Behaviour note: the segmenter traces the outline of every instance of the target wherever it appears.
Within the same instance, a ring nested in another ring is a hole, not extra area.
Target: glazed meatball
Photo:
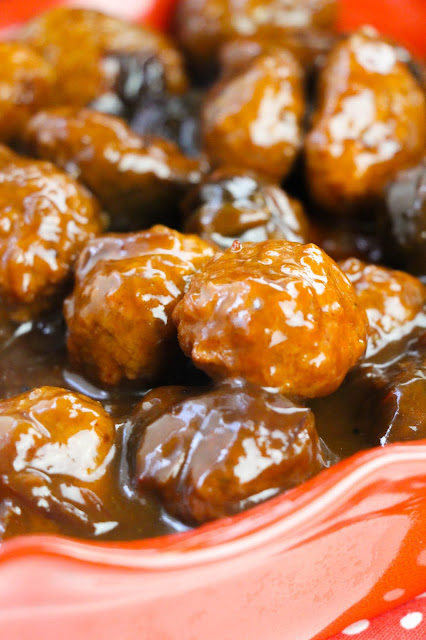
[[[108,499],[108,471],[115,453],[114,437],[116,425],[100,404],[82,395],[54,387],[42,387],[7,400],[0,401],[1,450],[0,463],[0,473],[2,492],[6,492],[25,506],[49,518],[61,520],[89,532],[96,527],[96,521],[111,520],[103,505],[103,498]]]
[[[185,216],[185,230],[199,235],[203,238],[215,243],[222,249],[230,248],[234,240],[258,242],[270,239],[282,239],[297,242],[306,242],[309,234],[309,223],[300,202],[290,197],[278,187],[252,173],[223,169],[213,173],[198,187],[189,193],[183,205]]]
[[[176,331],[171,320],[171,312],[183,294],[191,277],[214,253],[214,249],[196,236],[184,235],[162,226],[156,226],[149,230],[135,234],[107,235],[88,243],[82,252],[76,266],[76,284],[73,292],[63,306],[68,329],[67,344],[71,360],[91,376],[106,385],[116,385],[123,379],[142,379],[147,382],[154,381],[173,359],[173,354],[177,349]]]
[[[37,17],[22,27],[17,37],[31,46],[49,62],[56,70],[58,79],[56,84],[57,102],[82,107],[100,95],[108,92],[115,86],[120,70],[120,56],[134,54],[142,66],[144,61],[154,55],[163,65],[167,88],[175,93],[186,90],[187,82],[180,54],[166,36],[139,25],[131,24],[116,18],[91,10],[59,7]]]
[[[303,37],[306,30],[321,33],[333,26],[336,12],[336,0],[292,0],[284,2],[280,0],[231,0],[184,0],[178,3],[176,19],[176,35],[181,45],[193,64],[206,67],[215,58],[218,50],[223,43],[235,37],[253,36],[267,41],[285,45],[289,39],[295,42]]]
[[[318,472],[324,463],[312,412],[303,406],[296,405],[286,398],[255,387],[233,383],[211,390],[200,388],[168,387],[157,389],[145,396],[130,419],[134,430],[132,443],[136,448],[135,476],[141,490],[153,490],[160,495],[169,511],[184,521],[193,524],[232,514],[302,482]]]
[[[368,321],[369,346],[367,354],[383,346],[388,342],[400,336],[402,332],[407,332],[412,327],[412,323],[423,310],[426,303],[426,289],[420,280],[404,272],[392,270],[382,266],[365,263],[355,258],[351,258],[338,264],[351,282],[355,289],[360,303],[367,313]]]
[[[302,83],[302,72],[294,57],[289,52],[283,51],[274,55],[258,57],[247,69],[220,81],[208,92],[201,113],[203,143],[213,165],[233,165],[268,174],[277,179],[283,178],[289,171],[301,146],[301,122],[305,108]]]
[[[386,211],[384,224],[387,243],[392,249],[393,256],[397,255],[399,260],[408,271],[421,275],[426,275],[426,158],[419,166],[398,173],[394,180],[388,187],[386,191],[385,204]]]
[[[25,44],[0,42],[0,57],[2,64],[0,68],[0,141],[6,142],[14,140],[30,116],[41,108],[49,106],[54,97],[54,90],[55,74],[53,68],[40,56]]]
[[[49,163],[20,157],[5,147],[0,147],[0,301],[12,319],[18,321],[24,321],[53,306],[61,295],[71,275],[73,264],[83,244],[102,230],[103,222],[97,202],[85,189],[68,176]]]
[[[370,29],[353,34],[334,47],[321,74],[319,105],[314,117],[312,129],[307,137],[305,146],[307,175],[313,199],[322,207],[337,214],[357,213],[382,198],[385,185],[398,171],[418,162],[423,155],[426,139],[426,105],[424,93],[406,65],[398,59],[398,52]]]
[[[177,219],[176,209],[179,199],[188,187],[199,182],[201,175],[200,162],[184,157],[174,144],[149,136],[144,138],[132,132],[124,121],[116,117],[89,110],[77,110],[67,107],[43,111],[33,117],[28,124],[24,135],[26,148],[34,155],[53,162],[81,181],[97,196],[112,218],[112,227],[117,230],[139,229],[145,228],[158,221],[171,223]]]
[[[179,341],[184,353],[191,356],[196,365],[214,378],[227,378],[240,377],[260,386],[281,389],[285,394],[307,397],[327,395],[339,386],[347,372],[366,350],[366,315],[357,300],[354,289],[337,265],[318,246],[279,241],[240,244],[237,240],[224,254],[211,261],[191,282],[188,292],[174,310],[173,317],[178,329]]]

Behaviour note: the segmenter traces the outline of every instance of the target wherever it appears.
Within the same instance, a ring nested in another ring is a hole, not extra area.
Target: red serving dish
[[[372,617],[426,590],[426,441],[361,452],[327,470],[309,482],[243,514],[206,525],[194,531],[151,540],[119,544],[91,543],[51,536],[27,536],[8,541],[0,546],[0,636],[6,640],[123,640],[318,640],[329,637],[359,619]],[[58,3],[53,0],[38,3],[3,0],[0,12],[0,27]],[[163,26],[173,0],[135,1],[126,5],[126,12],[133,5],[136,15]],[[343,29],[363,21],[358,10],[365,5],[357,0],[344,0],[341,21]],[[415,24],[407,7],[424,8],[424,0],[399,1],[401,25]],[[403,25],[405,43],[410,42],[418,53],[425,53],[423,43]],[[371,22],[373,0],[365,4],[367,20]],[[395,5],[395,0],[381,0],[382,7]]]
[[[86,543],[59,537],[31,536],[9,540],[0,549],[0,633],[6,640],[57,640],[59,633],[62,640],[153,640],[306,640],[326,638],[359,619],[370,618],[426,590],[426,441],[413,444],[396,445],[361,453],[325,471],[308,483],[241,515],[225,519],[189,532],[141,542],[118,544]]]

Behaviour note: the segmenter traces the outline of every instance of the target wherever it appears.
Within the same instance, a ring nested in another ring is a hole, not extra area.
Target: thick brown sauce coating
[[[176,331],[171,318],[172,311],[184,292],[193,274],[205,264],[215,253],[213,248],[197,236],[183,234],[158,224],[148,230],[132,234],[107,234],[87,244],[81,253],[75,269],[75,288],[64,304],[64,313],[68,328],[67,346],[71,359],[93,378],[107,385],[117,385],[124,379],[153,383],[179,353]]]
[[[397,50],[374,32],[364,30],[353,34],[333,48],[321,73],[319,81],[318,107],[313,116],[313,127],[306,138],[305,145],[308,182],[313,200],[327,211],[339,214],[360,214],[360,208],[381,198],[386,184],[397,172],[419,162],[423,154],[426,140],[426,102],[424,92],[406,65],[399,60]]]
[[[38,385],[48,385],[69,389],[100,402],[113,417],[123,416],[133,408],[147,390],[125,387],[111,391],[95,386],[71,368],[66,352],[64,323],[59,315],[54,315],[37,322],[28,322],[18,326],[2,321],[0,329],[0,398],[9,398],[33,389],[35,379]],[[17,497],[0,492],[7,502],[2,506],[4,513],[0,515],[0,526],[6,527],[6,537],[33,532],[51,533],[89,538],[114,540],[150,537],[182,530],[186,527],[165,512],[159,501],[149,496],[139,497],[131,487],[126,469],[122,469],[122,457],[123,425],[118,422],[115,442],[116,454],[110,464],[107,480],[110,487],[109,521],[115,525],[111,529],[102,533],[102,526],[97,530],[80,526],[68,518],[48,518],[22,505]],[[177,370],[175,379],[180,383],[186,383],[181,370]],[[192,374],[187,380],[194,381]]]
[[[407,339],[403,351],[392,360],[380,364],[368,362],[363,363],[351,374],[351,384],[355,389],[358,384],[365,395],[360,416],[360,423],[370,443],[374,446],[397,442],[424,439],[426,435],[426,375],[426,323],[423,321],[423,328],[419,326]]]
[[[201,115],[203,143],[209,158],[214,166],[233,165],[265,173],[279,179],[287,175],[302,144],[302,133],[301,124],[305,107],[301,68],[290,52],[284,50],[271,55],[261,56],[253,61],[249,67],[229,78],[225,78],[212,87],[206,97]]]
[[[185,232],[194,233],[206,240],[215,243],[222,250],[230,247],[235,239],[241,242],[259,242],[270,239],[279,239],[304,243],[310,240],[310,225],[301,203],[274,184],[255,174],[235,169],[219,169],[206,178],[201,184],[190,192],[182,204]]]
[[[376,265],[367,264],[355,258],[350,258],[338,264],[354,287],[360,303],[367,313],[369,327],[368,331],[369,341],[367,354],[378,349],[401,333],[407,334],[425,306],[426,302],[426,288],[419,279],[407,273]]]
[[[177,6],[176,34],[179,42],[193,63],[204,66],[212,62],[222,44],[235,37],[251,35],[280,45],[290,39],[290,44],[303,38],[308,30],[320,33],[333,27],[337,6],[336,0],[292,0],[284,2],[277,0],[183,0]],[[302,48],[299,44],[297,48],[300,52]]]
[[[15,321],[23,321],[55,306],[61,299],[72,275],[72,269],[79,252],[86,242],[100,233],[104,226],[98,203],[84,187],[50,163],[31,160],[18,155],[0,145],[0,303]]]
[[[76,109],[68,106],[39,112],[31,119],[23,134],[25,148],[31,155],[53,162],[86,185],[97,197],[111,217],[111,227],[116,230],[143,229],[155,222],[168,222],[172,224],[177,222],[177,204],[187,188],[200,182],[203,165],[198,160],[186,158],[173,143],[153,136],[140,136],[132,131],[125,121],[120,118],[87,109]]]
[[[301,483],[319,472],[327,463],[317,434],[313,412],[302,405],[293,403],[283,396],[236,380],[210,389],[188,389],[181,387],[166,387],[155,389],[144,397],[135,410],[130,419],[134,429],[132,446],[129,454],[135,462],[135,477],[139,489],[152,489],[160,494],[168,510],[187,523],[201,523],[238,512],[250,505]]]
[[[397,260],[400,266],[413,273],[420,274],[426,274],[426,156],[419,165],[408,170],[399,172],[395,177],[394,181],[388,185],[385,196],[385,205],[382,223],[384,240],[387,246],[387,257],[391,260]]]
[[[366,316],[356,297],[355,291],[334,261],[315,245],[271,240],[255,244],[234,242],[232,247],[210,261],[205,268],[194,276],[188,290],[173,312],[173,319],[177,327],[180,346],[196,365],[213,378],[218,380],[240,377],[260,386],[280,389],[286,396],[315,397],[331,394],[340,384],[348,371],[364,353],[366,346]]]
[[[111,519],[109,505],[111,493],[109,468],[116,453],[114,420],[102,409],[100,404],[85,397],[56,387],[41,387],[0,403],[0,491],[37,513],[80,529],[95,532],[98,527],[109,528]]]
[[[17,327],[4,321],[0,324],[0,397],[5,398],[30,390],[37,379],[37,385],[51,385],[69,389],[85,395],[99,401],[112,416],[120,417],[130,412],[149,389],[126,386],[109,390],[95,385],[71,368],[65,349],[65,329],[60,316],[52,316],[36,323],[27,323]],[[131,430],[128,423],[118,424],[118,436],[116,440],[117,454],[111,465],[114,519],[120,524],[107,532],[94,536],[93,531],[76,530],[69,522],[51,520],[29,511],[15,512],[19,504],[8,497],[3,504],[0,520],[7,528],[7,537],[30,532],[59,533],[99,539],[123,540],[156,536],[183,530],[185,526],[165,511],[159,499],[150,492],[137,493],[126,462],[122,463],[122,442],[126,443]],[[348,378],[335,393],[325,398],[310,400],[307,405],[314,411],[316,430],[329,451],[329,458],[334,462],[358,451],[372,446],[371,436],[365,429],[366,422],[363,408],[377,397],[376,389],[358,384],[355,371],[352,379]],[[384,362],[392,361],[407,349],[407,345],[425,330],[419,327],[412,334],[390,344],[382,351],[371,357],[368,366],[381,370]],[[170,370],[160,384],[200,385],[205,387],[208,380],[190,366],[186,370],[180,365],[174,370]]]
[[[93,10],[59,7],[40,15],[25,25],[18,33],[16,37],[30,45],[57,69],[56,96],[56,103],[84,106],[99,95],[109,91],[114,85],[117,73],[117,64],[110,56],[121,54],[156,55],[163,65],[167,86],[172,91],[180,92],[186,89],[187,81],[181,56],[166,36],[139,25],[129,23]]]
[[[41,108],[48,106],[53,102],[55,97],[54,86],[56,78],[55,70],[40,55],[25,44],[0,42],[0,57],[1,61],[0,74],[0,140],[5,142],[13,140],[17,136],[28,118]]]
[[[58,314],[12,326],[0,308],[0,445],[6,453],[0,457],[0,539],[32,531],[113,540],[140,538],[185,529],[185,522],[192,524],[238,511],[308,478],[322,467],[369,445],[422,437],[425,433],[425,339],[422,286],[410,276],[362,264],[361,286],[374,284],[363,306],[380,314],[378,330],[385,343],[391,335],[396,342],[369,351],[333,394],[316,400],[286,399],[278,393],[233,380],[214,386],[181,354],[178,362],[166,348],[167,370],[160,366],[155,384],[164,385],[150,393],[145,378],[105,388],[74,368],[65,348],[64,321]],[[269,171],[275,179],[287,173],[300,144],[302,115],[307,116],[301,95],[301,74],[280,47],[285,42],[308,71],[335,38],[329,30],[334,14],[334,0],[290,0],[284,17],[281,2],[230,1],[228,5],[252,32],[239,33],[236,24],[222,24],[212,41],[203,29],[201,47],[213,47],[215,54],[225,39],[232,58],[228,78],[221,84],[212,119],[220,135],[207,146],[213,163],[233,162]],[[200,181],[204,163],[188,160],[174,147],[157,139],[139,138],[122,121],[85,110],[67,108],[42,112],[27,129],[27,149],[52,160],[90,186],[120,229],[146,226],[164,215],[178,226],[177,206],[183,190]],[[149,111],[160,96],[174,112],[165,89],[178,92],[186,85],[179,54],[162,37],[93,12],[63,9],[46,14],[26,27],[26,35],[60,73],[54,102],[83,105],[89,98],[116,99],[119,110],[110,112],[132,119],[136,105]],[[347,320],[354,320],[360,343],[361,316],[347,307],[339,327],[342,354],[333,329],[322,315],[337,305],[333,297],[343,286],[337,273],[324,298],[315,290],[321,313],[315,317],[323,334],[298,336],[293,331],[308,307],[291,277],[289,290],[293,311],[287,318],[288,350],[294,349],[286,391],[307,396],[332,391],[355,360],[359,345],[350,347],[354,335],[345,334]],[[283,237],[270,201],[286,195],[276,186],[264,183],[235,202],[235,216],[219,209],[200,231],[208,238],[218,230],[225,249],[234,234],[243,241]],[[141,256],[133,256],[120,272],[116,255],[111,270],[123,277],[122,317],[106,326],[111,336],[127,339],[128,352],[118,344],[119,367],[132,369],[138,339],[147,344],[151,323],[140,320],[153,309],[135,307],[130,274]],[[219,109],[222,98],[229,116],[241,105],[242,88],[261,93],[268,111],[285,103],[288,88],[291,99],[269,128],[275,132],[295,116],[299,130],[293,145],[282,139],[275,149],[268,134],[264,151],[253,136],[253,127],[271,133],[261,111],[249,105],[234,130],[242,135],[235,148]],[[359,247],[355,232],[341,245],[348,227],[339,227],[331,237],[326,223],[317,235],[342,259],[356,254],[372,262],[382,257],[380,244]],[[410,262],[409,255],[424,221],[416,206],[423,203],[421,181],[415,190],[414,231],[394,264],[393,247],[386,257],[390,265],[421,269],[422,253]],[[306,360],[324,336],[326,366],[323,379],[315,379],[296,362]],[[250,335],[256,341],[245,377],[269,362],[262,352],[262,321]],[[285,216],[290,230],[303,242],[311,232],[294,202],[286,202],[296,209]],[[262,72],[229,98],[221,91],[239,75],[247,79],[246,63]],[[99,353],[105,351],[90,328],[73,352]],[[283,65],[289,68],[288,87],[267,102]],[[416,94],[405,67],[398,67],[414,107]],[[221,5],[222,0],[188,0],[197,10]],[[280,70],[267,78],[264,59],[280,60]],[[401,313],[388,313],[387,307],[398,289]],[[289,23],[277,29],[277,17],[303,20],[294,30]],[[108,379],[110,354],[105,358],[103,382],[119,382]],[[379,108],[371,126],[380,132],[382,112]],[[75,82],[83,65],[87,70],[87,83]],[[347,366],[332,367],[337,350]],[[260,226],[253,226],[253,208],[259,207]],[[100,239],[101,254],[115,235]],[[96,312],[104,316],[102,290]],[[10,112],[24,123],[29,114]],[[178,457],[178,465],[167,471],[167,463]],[[222,346],[235,348],[225,333]],[[151,402],[163,409],[152,417]],[[393,67],[382,82],[392,84]],[[351,172],[346,182],[349,187],[358,177]],[[163,337],[154,331],[154,342],[161,346]],[[376,71],[368,69],[368,90]],[[252,459],[248,440],[259,451]],[[247,461],[248,483],[240,472]],[[154,350],[154,367],[160,363],[159,351]],[[320,262],[318,253],[310,269],[315,271]],[[284,337],[274,331],[274,346]],[[39,84],[41,106],[47,98]],[[83,270],[94,265],[83,257]],[[186,114],[178,116],[179,124],[186,124]],[[287,276],[294,276],[294,265],[288,266]],[[89,296],[101,287],[85,288]],[[315,274],[323,281],[331,272]],[[49,384],[41,392],[32,388]],[[265,306],[273,307],[273,296]]]
[[[325,56],[333,45],[337,37],[335,34],[312,29],[299,32],[290,32],[278,40],[256,37],[237,37],[226,42],[219,51],[219,60],[222,73],[227,75],[232,74],[244,68],[260,55],[267,54],[272,54],[284,49],[289,50],[303,66],[309,69],[315,65],[321,65]]]

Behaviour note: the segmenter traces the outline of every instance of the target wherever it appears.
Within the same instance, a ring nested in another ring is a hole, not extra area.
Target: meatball
[[[283,51],[274,55],[260,56],[246,69],[228,78],[221,80],[208,92],[202,109],[201,120],[203,143],[210,159],[214,165],[231,165],[243,167],[264,173],[278,179],[283,178],[289,171],[301,146],[301,122],[305,109],[302,81],[302,72],[294,57],[289,52]]]
[[[365,313],[358,303],[354,289],[340,269],[323,251],[313,244],[305,245],[283,241],[269,241],[257,244],[234,242],[231,248],[208,264],[203,271],[193,278],[186,294],[174,310],[173,317],[178,329],[179,341],[184,353],[191,356],[196,365],[214,378],[227,378],[240,377],[260,386],[279,389],[286,394],[307,397],[327,395],[339,386],[347,372],[365,351],[367,322]]]
[[[120,56],[124,54],[134,54],[142,67],[144,60],[154,55],[163,65],[167,88],[174,92],[181,92],[186,89],[187,83],[181,56],[166,36],[142,26],[129,23],[93,10],[59,7],[42,14],[22,27],[16,36],[31,46],[53,66],[57,73],[57,103],[82,107],[101,94],[108,93],[115,85],[120,72]]]
[[[201,168],[199,161],[189,159],[182,155],[176,146],[161,139],[148,136],[144,138],[131,131],[127,124],[119,118],[85,109],[77,110],[71,107],[63,107],[38,113],[29,121],[24,136],[25,147],[34,155],[53,162],[81,181],[96,195],[112,217],[112,227],[117,230],[124,230],[145,228],[158,221],[171,223],[177,216],[177,203],[187,187],[200,182]]]
[[[388,240],[388,244],[393,250],[393,257],[395,253],[404,267],[409,271],[417,274],[426,276],[426,158],[419,166],[398,173],[393,181],[386,190],[385,205],[386,214],[384,223],[385,231]]]
[[[136,450],[135,476],[140,489],[152,490],[159,494],[170,512],[184,521],[193,524],[232,514],[302,482],[318,472],[324,464],[322,453],[311,410],[293,403],[285,397],[254,387],[233,383],[211,390],[200,388],[168,387],[157,389],[145,396],[130,419],[134,430],[130,439]]]
[[[397,271],[377,265],[365,263],[355,258],[351,258],[339,263],[340,267],[355,288],[361,306],[365,309],[368,319],[369,348],[367,354],[382,347],[388,342],[397,338],[403,333],[407,333],[412,326],[412,322],[422,311],[426,302],[426,288],[419,279],[401,271]]]
[[[314,116],[312,129],[306,139],[306,166],[308,182],[314,199],[321,207],[337,214],[356,213],[382,199],[385,185],[398,171],[418,162],[422,157],[426,141],[426,105],[424,92],[405,64],[399,60],[396,49],[380,38],[371,30],[363,30],[345,39],[334,47],[322,71],[319,84],[319,107]]]
[[[52,102],[54,95],[55,74],[53,68],[40,56],[25,44],[0,42],[0,58],[2,62],[0,69],[0,140],[5,142],[14,140],[30,116],[41,108],[47,106]]]
[[[289,40],[296,43],[298,39],[303,39],[306,30],[321,33],[334,25],[336,11],[336,0],[291,0],[284,2],[277,0],[182,0],[178,5],[176,20],[176,35],[182,47],[193,63],[201,67],[209,64],[216,56],[218,50],[223,43],[235,37],[254,36],[266,41],[286,45]]]
[[[57,298],[61,296],[71,274],[73,264],[83,244],[103,230],[103,222],[97,202],[85,189],[68,176],[49,163],[20,157],[5,147],[0,147],[0,300],[12,320],[24,321],[53,306]]]
[[[113,420],[102,408],[100,404],[82,395],[54,387],[42,387],[7,400],[0,401],[0,473],[2,492],[7,492],[22,504],[45,516],[80,527],[89,532],[96,527],[96,521],[110,520],[102,499],[108,499],[109,482],[108,472],[115,453],[115,426]]]
[[[149,230],[134,234],[109,234],[88,243],[81,253],[76,266],[75,285],[74,291],[65,302],[64,311],[68,329],[67,344],[71,360],[91,376],[106,385],[116,385],[123,379],[142,379],[147,382],[154,381],[169,364],[177,347],[176,331],[171,319],[171,312],[183,294],[191,277],[214,253],[214,249],[196,236],[184,235],[162,226],[156,226]]]
[[[222,169],[213,173],[198,187],[189,193],[182,207],[186,215],[185,228],[186,232],[193,232],[225,249],[231,246],[234,240],[259,242],[269,239],[281,239],[298,242],[306,242],[309,234],[309,223],[300,202],[290,197],[278,187],[251,173],[228,169]]]

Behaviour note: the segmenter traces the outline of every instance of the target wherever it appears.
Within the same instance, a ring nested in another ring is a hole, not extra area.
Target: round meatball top
[[[301,124],[305,107],[301,68],[290,52],[283,50],[272,55],[263,55],[256,59],[245,69],[228,78],[221,79],[208,93],[203,106],[201,117],[203,142],[209,158],[214,166],[234,165],[267,174],[277,179],[283,179],[289,171],[301,146],[302,140]]]
[[[134,461],[136,480],[141,490],[152,490],[159,493],[169,511],[190,524],[197,523],[232,514],[304,481],[319,471],[325,464],[311,409],[293,403],[279,394],[271,393],[254,386],[235,383],[222,385],[215,389],[187,389],[179,387],[166,387],[154,390],[145,396],[129,420],[133,424],[132,442],[136,449],[136,455],[129,450],[129,455]]]
[[[358,301],[353,287],[331,258],[313,244],[304,245],[285,241],[269,241],[257,244],[249,243],[242,244],[236,241],[232,247],[206,265],[203,271],[193,278],[187,292],[173,312],[173,318],[178,329],[179,342],[184,352],[192,358],[195,364],[214,378],[223,379],[241,377],[259,386],[277,388],[289,395],[312,397],[330,394],[339,386],[347,372],[355,364],[366,348],[366,316]]]
[[[42,387],[7,400],[0,401],[0,472],[2,489],[11,493],[33,509],[55,519],[59,518],[89,530],[94,528],[94,522],[109,519],[103,507],[103,500],[108,498],[109,487],[107,473],[115,453],[115,426],[111,417],[105,412],[100,404],[80,394],[54,387]]]
[[[404,169],[418,162],[424,153],[426,141],[426,100],[424,92],[406,64],[400,60],[397,49],[370,29],[363,29],[338,42],[332,50],[320,75],[318,108],[313,117],[313,126],[305,142],[307,177],[313,200],[326,210],[338,214],[361,214],[367,205],[373,206],[382,199],[385,186],[399,170]]]
[[[68,329],[67,346],[73,363],[84,370],[93,378],[106,385],[115,385],[126,379],[141,379],[147,382],[155,381],[178,353],[176,331],[171,319],[172,310],[185,291],[191,278],[216,252],[212,247],[196,236],[180,234],[176,231],[157,225],[149,230],[132,234],[108,234],[88,243],[82,252],[76,266],[75,289],[64,304],[64,311]]]

